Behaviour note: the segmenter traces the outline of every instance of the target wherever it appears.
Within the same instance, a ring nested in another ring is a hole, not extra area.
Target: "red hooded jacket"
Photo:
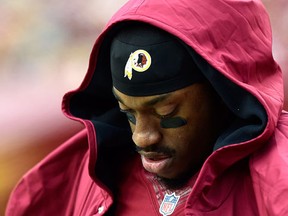
[[[225,134],[221,135],[215,144],[213,153],[207,158],[201,169],[186,203],[183,215],[210,216],[256,216],[283,216],[288,214],[288,114],[283,111],[283,83],[281,70],[272,57],[271,32],[269,18],[260,0],[132,0],[127,3],[114,15],[98,38],[92,51],[88,72],[80,87],[76,90],[65,94],[63,101],[63,109],[65,114],[72,119],[83,122],[86,128],[58,148],[32,169],[23,177],[12,193],[6,211],[6,216],[30,215],[62,215],[109,215],[114,201],[113,191],[117,184],[117,174],[124,158],[131,158],[131,136],[127,122],[118,109],[118,105],[111,91],[112,86],[109,63],[109,48],[111,37],[116,29],[125,27],[127,21],[142,21],[163,29],[179,38],[191,48],[189,52],[204,75],[237,118]],[[143,210],[133,215],[146,215],[151,207],[139,197]],[[127,196],[127,201],[135,202],[134,198]]]

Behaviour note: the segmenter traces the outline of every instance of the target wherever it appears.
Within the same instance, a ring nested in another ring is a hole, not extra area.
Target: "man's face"
[[[116,98],[119,102],[120,109],[127,115],[131,128],[133,134],[132,138],[141,157],[143,167],[148,171],[166,179],[177,179],[183,176],[191,175],[199,169],[206,158],[211,154],[214,142],[218,135],[219,131],[218,123],[220,114],[217,111],[220,103],[218,98],[210,86],[205,83],[197,83],[182,89],[166,94],[150,96],[140,97],[127,96],[114,88],[113,91]]]

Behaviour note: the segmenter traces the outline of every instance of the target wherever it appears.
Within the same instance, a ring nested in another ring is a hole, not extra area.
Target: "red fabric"
[[[135,215],[136,211],[138,216],[154,215],[159,215],[158,210],[159,209],[156,197],[150,194],[151,188],[152,187],[147,184],[147,180],[145,180],[145,176],[143,176],[141,164],[138,157],[133,159],[125,169],[122,173],[123,174],[121,179],[119,182],[120,189],[119,194],[117,197],[117,202],[116,215],[125,215],[129,216]]]
[[[155,193],[154,186],[148,178],[146,173],[144,170],[139,156],[137,155],[133,160],[129,161],[129,164],[125,166],[125,170],[122,171],[122,177],[119,183],[119,193],[117,197],[117,206],[115,214],[116,215],[134,216],[136,211],[138,216],[157,215],[162,216],[159,212],[160,204],[157,198]],[[184,215],[184,211],[185,203],[182,202],[182,204],[176,206],[174,213],[176,215]]]
[[[126,20],[137,20],[147,22],[163,29],[175,35],[189,45],[209,63],[227,78],[256,97],[267,113],[268,121],[264,131],[258,136],[248,141],[223,147],[217,150],[205,161],[186,204],[185,215],[206,216],[253,216],[258,215],[265,216],[288,215],[287,189],[288,185],[288,117],[287,113],[282,113],[283,99],[283,87],[281,71],[272,56],[271,43],[271,32],[268,17],[259,0],[250,1],[212,0],[131,0],[123,7],[113,17],[97,40],[92,52],[88,72],[82,84],[79,89],[66,95],[63,102],[64,113],[70,117],[79,120],[71,116],[69,109],[71,97],[77,92],[83,91],[91,81],[97,62],[97,58],[101,44],[109,31],[116,23]],[[84,123],[87,129],[70,140],[50,155],[43,161],[24,176],[12,194],[6,212],[7,216],[29,215],[99,215],[104,214],[112,203],[113,198],[107,188],[97,180],[94,170],[97,159],[97,133],[89,121],[80,120]],[[153,212],[151,205],[145,205],[142,212]],[[247,153],[254,152],[249,160],[242,160]],[[133,194],[132,203],[141,198],[138,194]],[[140,201],[147,203],[147,199]],[[132,197],[127,196],[127,201]]]
[[[112,200],[108,193],[105,191],[91,179],[88,173],[87,138],[87,131],[83,130],[65,143],[36,166],[22,178],[18,185],[14,190],[6,211],[6,215],[28,215],[26,216],[39,215],[97,215],[100,209],[107,210],[111,204]]]
[[[288,215],[288,203],[287,199],[288,195],[288,168],[287,170],[288,162],[287,134],[288,124],[288,113],[286,112],[280,116],[278,124],[274,134],[271,138],[269,144],[259,151],[255,153],[250,162],[252,176],[255,193],[257,197],[258,206],[261,212],[261,216],[280,215]]]

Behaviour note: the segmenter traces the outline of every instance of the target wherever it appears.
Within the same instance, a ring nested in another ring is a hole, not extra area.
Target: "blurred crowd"
[[[71,135],[82,128],[80,124],[65,118],[61,112],[61,100],[64,93],[78,87],[87,69],[90,52],[95,39],[111,16],[126,0],[89,0],[84,2],[79,0],[72,1],[64,0],[60,1],[52,0],[47,1],[41,0],[25,0],[21,1],[1,0],[0,15],[0,106],[0,215],[2,215],[10,192],[21,176],[36,163]],[[288,84],[288,0],[263,0],[271,18],[273,34],[273,48],[274,56],[282,67],[284,79]],[[287,83],[285,89],[286,95],[285,108],[288,109],[288,89]]]

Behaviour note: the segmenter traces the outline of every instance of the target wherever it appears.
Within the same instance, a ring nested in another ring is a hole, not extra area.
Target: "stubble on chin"
[[[186,186],[193,175],[190,173],[189,173],[176,178],[168,178],[162,177],[157,175],[156,177],[160,184],[164,185],[167,189],[174,190],[180,189]]]

